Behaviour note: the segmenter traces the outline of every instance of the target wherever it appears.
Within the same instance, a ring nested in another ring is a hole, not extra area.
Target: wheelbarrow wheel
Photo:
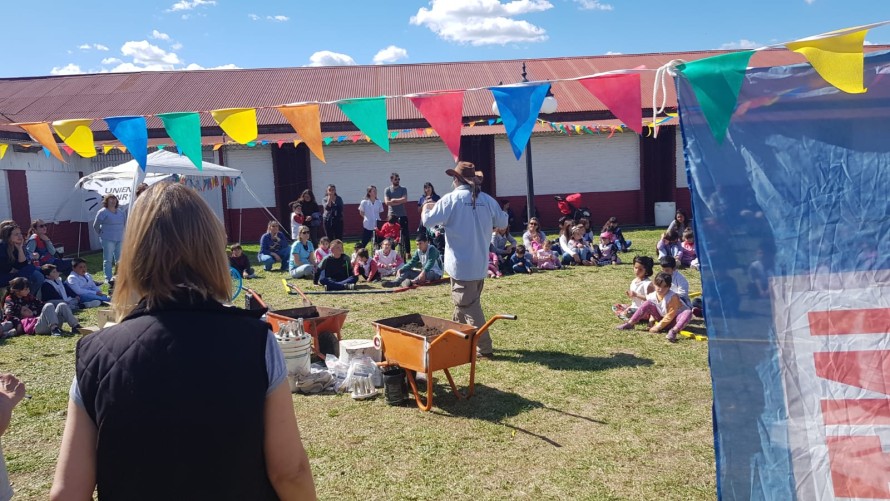
[[[322,332],[318,334],[319,352],[325,355],[332,354],[339,357],[339,342],[336,333],[330,332]]]

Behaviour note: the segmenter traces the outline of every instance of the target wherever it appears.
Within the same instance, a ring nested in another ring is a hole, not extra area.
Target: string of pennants
[[[389,152],[389,139],[397,137],[400,131],[388,131],[385,99],[408,98],[427,121],[431,129],[439,135],[456,160],[459,152],[461,128],[484,122],[503,124],[515,156],[519,160],[536,123],[543,122],[559,133],[600,134],[602,128],[544,122],[538,116],[552,81],[534,81],[515,84],[457,90],[446,90],[407,95],[352,98],[329,102],[311,102],[249,108],[228,108],[208,111],[214,120],[235,143],[255,146],[258,133],[256,110],[273,108],[279,111],[318,159],[325,162],[323,145],[329,145],[336,139],[322,136],[319,106],[335,104],[361,133],[336,138],[337,142],[366,140]],[[688,79],[714,137],[722,142],[731,119],[751,56],[759,50],[783,47],[802,54],[826,82],[847,93],[865,93],[863,47],[867,30],[890,23],[884,22],[845,29],[752,50],[727,53],[690,62],[673,61],[657,70],[653,95],[653,121],[647,124],[650,133],[657,136],[658,123],[673,117],[659,118],[658,114],[664,111],[666,74]],[[198,169],[202,168],[200,112],[191,111],[142,116],[103,117],[109,130],[122,144],[118,149],[130,152],[144,171],[148,147],[147,116],[157,116],[181,154],[187,156]],[[649,69],[638,67],[629,69],[553,81],[576,81],[603,103],[624,126],[609,128],[610,135],[626,127],[643,135],[640,73]],[[65,162],[52,130],[62,139],[64,151],[88,158],[97,154],[90,126],[95,119],[83,118],[44,122],[12,123],[24,130],[50,154]],[[502,118],[464,124],[462,113],[464,93],[482,90],[491,91]],[[660,110],[655,104],[660,86],[663,100]],[[9,145],[0,144],[0,159]]]

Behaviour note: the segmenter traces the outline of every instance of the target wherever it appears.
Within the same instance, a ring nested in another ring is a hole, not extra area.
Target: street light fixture
[[[526,145],[525,153],[526,159],[527,195],[527,222],[535,215],[534,206],[534,191],[533,166],[531,140],[531,134]],[[547,94],[541,106],[540,113],[547,114],[554,113],[557,108],[557,101],[551,90],[548,90]],[[523,61],[521,75],[523,84],[528,82],[527,76],[526,65]],[[495,116],[501,116],[496,101],[492,104],[492,111]]]

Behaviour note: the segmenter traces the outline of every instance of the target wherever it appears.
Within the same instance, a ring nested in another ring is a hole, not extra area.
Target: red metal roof
[[[20,122],[83,118],[100,118],[119,115],[147,115],[176,111],[207,111],[220,108],[272,106],[301,101],[331,101],[348,98],[407,94],[435,90],[476,88],[516,82],[520,79],[522,60],[358,66],[315,67],[94,74],[0,79],[0,121]],[[608,71],[633,68],[642,65],[653,70],[673,59],[694,60],[719,54],[725,51],[694,52],[531,59],[526,60],[529,80],[545,80],[576,77]],[[605,106],[577,82],[554,82],[553,91],[559,102],[558,114],[605,112]],[[750,61],[751,66],[774,66],[806,62],[801,55],[784,49],[756,52]],[[490,117],[492,98],[488,91],[466,92],[463,113],[465,117]],[[422,121],[422,117],[408,99],[388,99],[387,108],[389,121],[408,120]],[[336,105],[321,105],[322,123],[350,124]],[[258,113],[259,125],[287,125],[275,109],[260,109]],[[655,72],[644,72],[641,79],[643,106],[649,108]],[[667,105],[676,107],[673,85],[668,85]],[[203,126],[216,126],[207,113],[201,115]],[[149,128],[161,128],[160,120],[150,117]],[[105,130],[104,122],[96,120],[94,130]],[[889,46],[867,46],[867,51],[885,49]]]

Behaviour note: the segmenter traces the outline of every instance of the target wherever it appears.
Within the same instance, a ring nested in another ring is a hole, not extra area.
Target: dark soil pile
[[[423,325],[416,323],[409,323],[399,327],[400,329],[416,334],[427,337],[434,337],[442,333],[435,327]]]

